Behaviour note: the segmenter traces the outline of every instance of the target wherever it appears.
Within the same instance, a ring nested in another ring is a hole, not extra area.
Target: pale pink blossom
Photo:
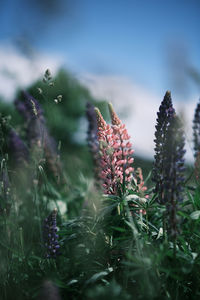
[[[131,166],[134,160],[131,156],[133,152],[131,148],[131,143],[127,141],[129,137],[126,130],[125,126],[121,121],[116,114],[112,108],[112,113],[110,108],[111,115],[112,121],[112,125],[107,124],[103,118],[99,110],[95,109],[96,110],[98,126],[98,137],[100,144],[100,167],[101,171],[100,178],[102,179],[104,191],[105,194],[117,194],[122,184],[130,182],[133,176],[133,170],[134,170]]]
[[[125,126],[121,121],[115,112],[111,104],[109,104],[109,108],[112,122],[112,125],[107,124],[100,112],[99,109],[95,108],[96,113],[97,117],[98,129],[98,136],[100,147],[100,165],[99,165],[101,172],[100,177],[102,181],[102,185],[105,194],[110,194],[117,195],[120,190],[120,194],[125,192],[126,187],[130,186],[130,182],[133,180],[136,182],[138,191],[143,192],[147,189],[145,188],[141,168],[137,169],[136,175],[134,173],[134,169],[132,165],[134,161],[132,154],[135,152],[132,148],[132,143],[129,141],[130,137]]]

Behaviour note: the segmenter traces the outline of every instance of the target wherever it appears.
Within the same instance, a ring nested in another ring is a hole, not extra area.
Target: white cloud
[[[57,71],[61,64],[61,59],[55,56],[49,56],[45,54],[34,53],[34,57],[26,57],[21,53],[14,47],[3,43],[0,47],[0,95],[7,101],[12,101],[15,94],[17,88],[24,88],[26,87],[43,75],[46,69],[49,68],[53,74]]]
[[[133,147],[136,155],[147,157],[152,159],[154,154],[154,138],[156,119],[156,115],[165,92],[161,95],[154,94],[142,86],[136,85],[130,80],[126,78],[118,76],[110,76],[87,74],[81,76],[82,83],[86,85],[94,96],[112,102],[117,112],[125,122],[132,138]],[[192,146],[192,121],[195,108],[198,100],[197,95],[187,102],[177,102],[173,99],[174,106],[177,112],[181,114],[184,118],[186,138],[186,148],[187,150],[186,157],[188,161],[193,161]]]
[[[133,146],[135,150],[135,154],[153,159],[154,151],[154,137],[156,118],[156,114],[165,91],[163,91],[163,95],[154,94],[144,87],[136,84],[129,79],[124,77],[103,75],[85,74],[79,76],[79,80],[88,87],[94,97],[104,99],[113,103],[117,112],[125,122],[132,137]],[[24,56],[11,45],[0,45],[0,94],[6,101],[12,101],[14,97],[17,88],[25,88],[44,74],[45,71],[48,67],[54,75],[59,68],[64,60],[56,56],[49,56],[45,54],[35,54],[32,58]],[[186,144],[187,152],[186,156],[187,160],[192,161],[193,157],[192,150],[192,122],[194,110],[199,96],[195,96],[187,102],[177,102],[173,99],[174,106],[177,112],[181,112],[185,122]]]

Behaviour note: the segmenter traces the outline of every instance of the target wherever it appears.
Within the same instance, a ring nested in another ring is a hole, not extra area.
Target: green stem
[[[23,234],[23,230],[21,226],[19,229],[19,233],[21,248],[22,254],[24,257],[24,247]]]

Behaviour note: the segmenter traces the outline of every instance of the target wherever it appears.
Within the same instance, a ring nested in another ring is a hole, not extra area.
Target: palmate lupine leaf
[[[155,145],[154,166],[153,165],[152,179],[155,184],[155,192],[158,193],[157,201],[160,203],[164,203],[163,195],[164,177],[164,146],[166,139],[166,135],[167,129],[169,125],[170,119],[174,116],[175,112],[175,111],[173,107],[171,97],[171,93],[167,91],[161,104],[159,108],[159,112],[157,114],[157,120],[155,136],[155,141],[154,139]]]

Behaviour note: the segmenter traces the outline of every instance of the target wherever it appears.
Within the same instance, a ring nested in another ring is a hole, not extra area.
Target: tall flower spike
[[[39,104],[37,100],[33,98],[30,94],[24,91],[22,93],[23,101],[17,100],[15,102],[16,107],[21,114],[22,114],[24,118],[27,123],[27,135],[30,148],[35,148],[33,147],[44,145],[47,134],[47,130],[45,124],[45,119],[43,113],[43,111]]]
[[[44,244],[46,248],[46,257],[49,258],[56,258],[59,253],[59,250],[60,246],[58,242],[58,238],[57,231],[56,222],[57,210],[56,207],[44,221],[43,235],[44,243]]]
[[[25,101],[25,103],[24,101],[27,110],[31,116],[31,117],[36,118],[34,117],[41,118],[39,119],[45,123],[44,112],[39,103],[34,97],[27,92],[26,91],[22,91],[22,95]]]
[[[128,140],[130,138],[125,127],[119,119],[117,123],[111,126],[105,122],[99,110],[96,108],[98,127],[98,134],[100,149],[100,162],[101,174],[100,176],[103,182],[104,192],[106,194],[112,194],[116,195],[119,193],[123,193],[126,184],[131,181],[133,169],[130,165],[134,162],[132,157],[133,151],[131,148],[131,144]],[[115,114],[116,118],[118,116]]]
[[[199,182],[200,176],[200,99],[199,102],[196,107],[193,122],[193,136],[194,148],[195,166],[195,176],[198,182]]]
[[[114,146],[114,154],[113,154],[116,159],[116,164],[118,167],[116,171],[120,177],[120,181],[123,185],[125,188],[125,185],[129,182],[130,182],[133,177],[133,173],[134,169],[132,166],[132,164],[134,160],[132,156],[134,152],[132,148],[132,144],[130,142],[130,137],[125,126],[119,118],[115,112],[111,103],[109,103],[109,109],[111,117],[112,123],[113,134]]]
[[[16,106],[19,111],[23,116],[27,122],[27,135],[29,144],[32,154],[36,155],[40,159],[44,153],[45,158],[47,167],[57,180],[59,183],[62,172],[62,168],[61,163],[59,159],[56,147],[56,144],[54,140],[50,135],[48,129],[47,129],[43,110],[40,105],[38,101],[27,92],[23,91],[22,94],[24,101],[18,101],[20,100],[15,101]]]
[[[164,178],[162,191],[163,193],[163,199],[166,206],[167,211],[167,215],[169,220],[167,223],[169,233],[172,238],[176,238],[178,232],[177,223],[177,206],[179,202],[182,202],[183,198],[182,194],[183,190],[184,174],[185,169],[184,166],[184,156],[185,152],[184,148],[185,142],[184,136],[180,121],[177,116],[174,115],[169,124],[164,145],[163,156],[163,176]]]
[[[164,203],[163,195],[164,177],[164,156],[163,158],[164,152],[164,146],[166,139],[166,135],[168,128],[170,120],[172,119],[175,114],[175,111],[173,107],[171,97],[171,92],[167,91],[161,104],[159,108],[159,112],[157,114],[157,120],[155,136],[155,148],[154,163],[152,177],[153,183],[154,181],[156,185],[155,188],[155,192],[158,193],[157,201],[160,203]]]
[[[199,185],[200,181],[200,151],[197,155],[197,156],[195,160],[194,168],[194,172],[196,179]]]
[[[24,117],[25,121],[29,122],[32,118],[39,118],[40,120],[41,121],[45,123],[44,114],[43,116],[43,111],[38,101],[28,93],[26,91],[22,91],[21,93],[23,100],[24,101],[17,99],[15,101],[15,105],[20,114]]]
[[[16,99],[14,103],[15,103],[15,106],[19,113],[22,115],[26,122],[30,120],[31,118],[31,114],[27,108],[24,102],[23,102],[18,99]]]
[[[10,150],[12,151],[16,166],[19,166],[25,162],[29,161],[28,160],[28,156],[29,156],[28,150],[26,146],[19,136],[15,131],[16,130],[12,129],[9,131],[8,138],[8,142]]]
[[[99,177],[101,178],[104,191],[105,194],[116,194],[117,192],[117,186],[115,170],[114,165],[115,161],[113,158],[113,142],[111,134],[112,135],[113,131],[110,126],[110,125],[106,123],[98,108],[95,108],[96,115],[97,117],[98,131],[98,135],[100,154],[100,160],[99,167],[100,173]]]
[[[194,155],[196,159],[200,151],[200,99],[199,102],[196,107],[193,121],[193,132],[194,148]]]
[[[97,119],[95,111],[95,107],[90,103],[88,101],[86,108],[86,115],[88,120],[88,124],[87,139],[89,149],[92,156],[93,161],[94,165],[94,172],[98,183],[99,180],[99,159],[100,161],[99,152],[99,147],[98,134],[97,123]]]

